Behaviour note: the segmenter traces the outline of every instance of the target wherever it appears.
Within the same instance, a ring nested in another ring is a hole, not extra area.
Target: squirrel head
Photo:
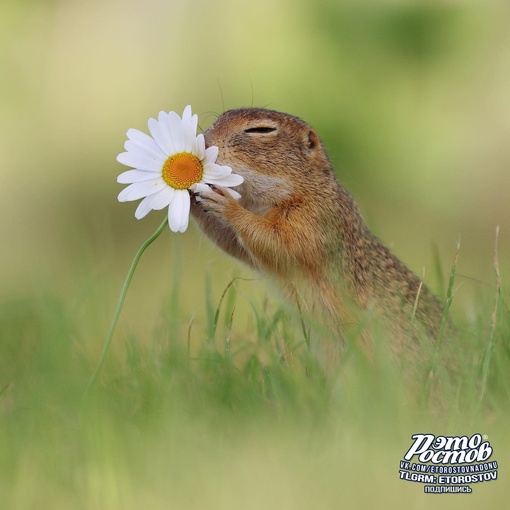
[[[259,204],[273,205],[300,191],[312,182],[316,184],[325,178],[332,179],[332,169],[323,147],[315,130],[299,118],[287,114],[261,108],[244,108],[231,110],[222,114],[212,126],[204,133],[207,146],[216,145],[219,149],[217,163],[230,166],[234,172],[244,177],[244,183],[236,188],[246,200]]]

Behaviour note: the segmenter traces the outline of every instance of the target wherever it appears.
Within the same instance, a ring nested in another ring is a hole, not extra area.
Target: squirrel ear
[[[309,152],[313,152],[320,143],[319,138],[316,132],[312,129],[311,129],[306,133],[304,143]]]

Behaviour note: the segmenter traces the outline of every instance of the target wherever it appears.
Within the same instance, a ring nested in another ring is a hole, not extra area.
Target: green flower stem
[[[168,222],[168,218],[165,214],[165,218],[158,228],[141,246],[135,256],[130,267],[125,279],[109,329],[97,366],[84,392],[84,396],[86,396],[94,384],[101,370],[110,347],[115,329],[120,315],[129,286],[138,263],[142,255],[149,245],[153,243],[165,228]]]

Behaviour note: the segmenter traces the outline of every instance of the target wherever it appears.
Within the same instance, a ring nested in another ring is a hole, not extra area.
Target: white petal
[[[153,146],[141,145],[136,141],[128,140],[125,142],[124,147],[127,152],[140,154],[154,159],[166,159],[167,157],[155,142],[155,141],[150,138],[148,139],[153,142]]]
[[[161,171],[164,164],[165,160],[161,159],[156,159],[146,156],[139,153],[124,152],[117,155],[117,161],[127,166],[141,170],[157,172]]]
[[[132,129],[127,130],[127,135],[129,140],[137,144],[138,146],[146,148],[152,151],[155,150],[161,150],[155,141],[155,140],[145,133],[137,129]]]
[[[187,120],[191,119],[192,115],[192,109],[190,105],[187,105],[184,109],[182,117],[183,120],[187,119]]]
[[[156,210],[160,210],[169,205],[172,200],[175,193],[175,190],[169,186],[166,187],[159,191],[155,194],[151,196],[151,205],[152,209]]]
[[[156,119],[150,118],[148,122],[148,127],[151,134],[154,139],[163,152],[168,155],[172,154],[171,145],[168,143],[169,137],[166,133],[167,131],[166,126],[162,126]],[[161,114],[165,112],[160,112],[160,118],[162,118]]]
[[[165,137],[168,143],[169,151],[168,155],[170,156],[178,152],[175,147],[175,141],[172,132],[172,127],[170,117],[173,112],[168,112],[167,114],[163,115],[160,114],[161,125],[161,129],[166,131]],[[165,112],[160,112],[163,113]]]
[[[182,197],[183,205],[181,219],[181,226],[179,230],[181,233],[185,232],[187,228],[189,223],[190,209],[191,202],[189,194],[186,189],[182,193]]]
[[[167,154],[174,154],[174,149],[169,124],[169,115],[165,112],[161,111],[158,116],[159,125],[160,127],[160,134],[164,142],[165,146],[168,150]]]
[[[132,184],[120,192],[118,196],[118,200],[122,202],[127,201],[131,201],[154,194],[161,189],[166,185],[162,179],[160,179],[153,181],[149,181],[137,183]]]
[[[196,135],[196,131],[198,126],[198,115],[196,114],[192,115],[192,109],[190,105],[186,106],[183,112],[182,120],[190,127],[192,132],[193,132],[193,135]]]
[[[205,139],[203,134],[199,134],[196,138],[195,145],[195,154],[201,161],[205,159]]]
[[[184,232],[187,227],[189,219],[190,202],[189,193],[185,190],[176,190],[173,198],[169,205],[168,215],[169,225],[170,229],[174,232]]]
[[[184,110],[182,118],[182,125],[184,137],[184,151],[193,153],[194,155],[196,152],[196,134],[198,123],[198,115],[192,115],[191,106],[188,105]]]
[[[228,187],[225,187],[224,190],[228,192],[233,198],[237,200],[241,198],[241,195],[236,191]]]
[[[180,200],[179,193],[176,193],[173,198],[169,205],[168,210],[168,218],[169,228],[174,232],[178,232],[180,225],[180,213],[181,213],[180,209],[181,205]]]
[[[150,146],[151,144],[155,143],[153,139],[150,136],[143,132],[137,129],[131,128],[127,131],[127,135],[128,139],[144,145],[146,144]]]
[[[185,151],[194,154],[196,153],[196,130],[194,131],[191,123],[187,123],[189,124],[184,127],[184,133]]]
[[[141,201],[137,208],[135,212],[135,216],[137,219],[141,219],[147,215],[152,209],[151,205],[152,197],[153,196],[148,196]]]
[[[194,184],[189,188],[193,191],[199,193],[201,192],[210,190],[210,188],[207,184],[201,183],[198,183]]]
[[[206,163],[203,168],[204,172],[204,176],[203,180],[206,180],[205,176],[208,176],[212,178],[219,178],[224,177],[232,173],[232,169],[227,166],[223,166],[212,163]]]
[[[129,170],[122,173],[117,177],[117,183],[127,184],[151,180],[155,180],[161,176],[161,172],[141,171],[142,170]]]
[[[127,132],[128,140],[132,143],[151,154],[159,155],[162,157],[166,157],[166,155],[158,145],[155,140],[145,133],[136,129],[129,129]]]
[[[209,146],[205,151],[205,158],[204,165],[208,163],[213,163],[216,161],[219,151],[218,147],[216,146]]]
[[[203,179],[203,181],[210,184],[214,184],[223,187],[231,187],[240,185],[244,181],[243,177],[237,174],[230,174],[226,176],[218,179],[213,178],[211,179]]]
[[[183,123],[180,117],[173,111],[168,113],[168,121],[173,147],[174,153],[182,152],[185,151],[185,144],[183,127]]]
[[[194,114],[191,119],[192,131],[194,135],[195,137],[198,126],[198,115],[196,114]]]

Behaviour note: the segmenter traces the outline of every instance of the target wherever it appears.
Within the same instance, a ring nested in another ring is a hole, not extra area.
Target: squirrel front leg
[[[236,234],[232,228],[221,221],[217,218],[207,212],[202,203],[193,196],[191,198],[191,213],[202,231],[215,243],[228,254],[240,260],[253,268],[254,266],[253,262],[247,252],[239,243]]]
[[[201,203],[206,215],[217,221],[225,227],[228,232],[234,232],[238,243],[245,250],[252,261],[259,269],[263,269],[281,276],[289,276],[298,266],[312,273],[318,261],[323,260],[323,243],[312,225],[304,225],[302,211],[296,215],[299,206],[295,203],[275,206],[262,216],[245,209],[242,205],[221,188],[212,185],[211,189],[200,193]]]
[[[207,212],[205,213],[235,232],[238,241],[253,261],[256,267],[279,279],[284,285],[290,299],[297,302],[300,308],[309,313],[313,312],[306,295],[301,293],[303,279],[322,304],[326,320],[332,331],[340,335],[338,328],[342,324],[342,330],[355,329],[359,321],[359,311],[349,293],[344,296],[336,286],[342,283],[330,278],[324,263],[328,255],[327,234],[320,225],[320,220],[307,205],[309,201],[290,198],[279,205],[271,207],[264,215],[256,214],[246,209],[222,189],[214,186],[209,190],[201,192],[201,204]],[[362,332],[358,337],[366,352],[370,352],[370,343],[366,334]]]

